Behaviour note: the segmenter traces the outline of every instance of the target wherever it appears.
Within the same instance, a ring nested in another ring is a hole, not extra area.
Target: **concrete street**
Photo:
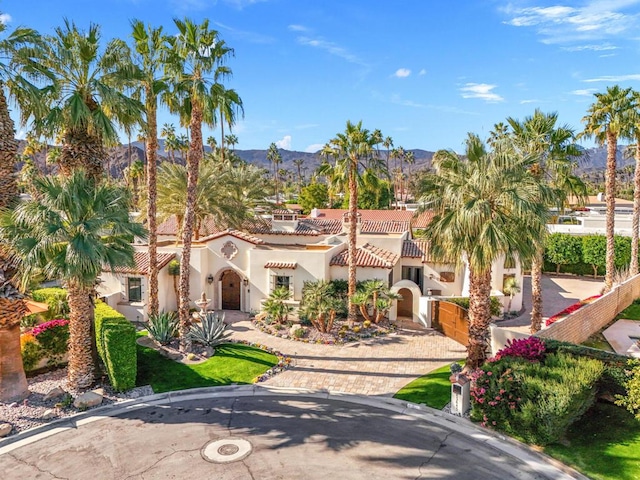
[[[511,441],[505,441],[462,420],[448,418],[440,412],[413,409],[396,400],[321,394],[317,395],[283,391],[268,391],[261,387],[246,386],[227,389],[221,387],[213,396],[202,389],[199,393],[162,395],[158,401],[131,408],[114,416],[63,421],[59,432],[23,446],[12,444],[0,448],[0,470],[4,479],[146,479],[306,479],[454,479],[465,480],[494,479],[554,479],[573,478],[547,463],[547,459]],[[219,442],[207,448],[212,441]],[[212,463],[216,460],[230,463]]]

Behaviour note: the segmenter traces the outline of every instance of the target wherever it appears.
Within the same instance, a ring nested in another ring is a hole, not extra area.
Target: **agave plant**
[[[227,326],[224,322],[224,313],[221,315],[215,312],[210,311],[205,314],[199,314],[200,318],[200,323],[196,323],[192,325],[187,335],[190,340],[212,348],[218,345],[226,342],[226,338],[230,335],[230,332],[224,332]]]
[[[156,315],[150,315],[148,320],[147,329],[149,336],[162,345],[168,344],[174,337],[177,331],[178,319],[174,312],[166,312],[162,311]]]

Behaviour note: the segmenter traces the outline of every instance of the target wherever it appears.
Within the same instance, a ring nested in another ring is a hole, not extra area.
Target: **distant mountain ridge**
[[[137,160],[146,161],[146,156],[143,142],[133,142],[129,144],[125,144],[109,149],[108,168],[112,176],[120,177],[129,163]],[[318,152],[312,153],[279,149],[282,160],[281,168],[297,171],[293,161],[299,159],[304,160],[303,167],[307,174],[311,173],[324,161]],[[607,152],[605,147],[597,147],[584,150],[584,154],[579,160],[578,172],[585,172],[605,169]],[[270,168],[266,149],[254,149],[246,150],[236,149],[234,153],[248,163],[268,169]],[[411,171],[416,171],[430,166],[435,152],[419,149],[409,149],[414,155],[415,161]],[[634,163],[633,158],[627,158],[625,154],[626,146],[619,145],[617,157],[618,169]],[[170,153],[164,149],[164,139],[158,139],[158,153],[160,161],[170,160]],[[45,152],[39,152],[35,157],[35,161],[42,170],[45,165]],[[185,163],[180,152],[173,152],[177,163]],[[19,141],[19,153],[23,152],[26,142]],[[386,150],[382,149],[379,154],[386,159]],[[205,146],[205,151],[209,151],[211,147]],[[46,170],[51,172],[51,166]],[[393,165],[392,158],[389,165]],[[18,170],[22,165],[20,161]]]

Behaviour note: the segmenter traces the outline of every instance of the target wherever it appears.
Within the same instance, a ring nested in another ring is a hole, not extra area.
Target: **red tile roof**
[[[429,260],[429,245],[427,241],[419,239],[413,240],[405,240],[403,243],[402,252],[401,256],[407,258],[420,258],[423,263],[428,262]]]
[[[363,222],[368,220],[373,221],[410,221],[413,215],[413,212],[404,210],[369,210],[359,209],[358,212],[361,216]],[[317,209],[318,216],[314,218],[323,219],[335,219],[342,220],[344,214],[349,211],[346,209]]]
[[[427,210],[420,213],[413,219],[412,224],[412,228],[417,229],[423,229],[427,227],[431,222],[434,216],[434,212],[430,210]]]
[[[357,248],[356,253],[356,266],[359,267],[385,268],[390,269],[397,263],[399,256],[386,250],[379,248],[367,243],[361,247]],[[345,250],[334,256],[330,262],[330,266],[348,266],[348,249]]]
[[[127,274],[137,274],[144,275],[148,274],[149,264],[149,254],[146,252],[134,252],[134,259],[135,265],[132,267],[116,267],[113,271],[114,273]],[[158,252],[157,257],[158,271],[163,268],[175,257],[175,253],[162,253]],[[106,272],[111,270],[105,265],[102,270]]]
[[[385,221],[369,221],[365,220],[362,223],[361,233],[365,234],[402,233],[409,231],[410,227],[410,221],[404,221],[391,220]]]
[[[198,242],[206,242],[222,237],[227,236],[232,236],[241,240],[254,244],[262,244],[265,242],[263,240],[252,235],[238,230],[232,229],[227,229],[227,230],[199,239]]]
[[[270,261],[272,262],[267,262],[264,267],[265,268],[270,269],[268,268],[275,269],[296,269],[298,263],[294,262],[280,262]]]
[[[174,236],[178,235],[178,231],[179,227],[177,219],[175,215],[172,215],[158,226],[157,231],[158,235],[170,235]],[[216,225],[212,217],[207,217],[202,223],[199,230],[199,236],[203,237],[220,232],[222,229]]]

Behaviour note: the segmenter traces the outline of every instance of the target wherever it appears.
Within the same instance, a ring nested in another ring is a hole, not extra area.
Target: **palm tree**
[[[267,151],[267,159],[273,166],[273,174],[275,195],[275,199],[276,206],[279,202],[278,176],[278,165],[282,162],[282,158],[280,153],[275,143],[271,143]]]
[[[70,328],[68,382],[71,389],[87,388],[94,382],[97,363],[95,348],[93,297],[98,276],[104,267],[112,268],[133,265],[133,248],[130,242],[130,236],[144,237],[146,233],[141,224],[130,222],[128,211],[129,199],[126,190],[109,183],[99,183],[82,170],[76,170],[68,177],[43,177],[36,179],[34,183],[38,193],[38,199],[20,203],[3,221],[0,231],[0,235],[15,251],[21,260],[25,279],[41,271],[49,278],[57,278],[63,282],[68,292]]]
[[[299,196],[301,191],[302,185],[302,179],[301,170],[304,163],[304,159],[295,159],[294,158],[293,163],[297,170],[297,180],[298,178],[297,185],[298,194]]]
[[[18,147],[18,143],[15,138],[14,123],[9,114],[6,94],[21,106],[23,124],[28,116],[28,109],[37,110],[41,106],[40,97],[36,88],[20,73],[23,66],[25,57],[28,64],[28,58],[34,53],[33,49],[41,46],[39,34],[35,30],[24,28],[18,28],[7,34],[7,24],[0,22],[0,35],[4,35],[0,41],[0,208],[4,208],[10,205],[15,199],[18,193],[17,180],[15,174],[16,158]]]
[[[229,68],[221,68],[216,72],[215,81],[210,90],[211,112],[219,111],[220,116],[221,138],[222,161],[224,161],[224,143],[227,138],[224,133],[224,127],[225,123],[231,128],[235,125],[238,112],[244,117],[244,110],[242,101],[237,92],[233,89],[228,89],[218,82],[219,77],[230,74]],[[231,140],[237,143],[237,137],[232,136]],[[210,122],[215,124],[215,118],[211,118]]]
[[[232,152],[236,151],[235,150],[235,146],[238,142],[238,137],[235,135],[231,133],[232,134],[228,134],[225,136],[225,140],[227,144],[231,145]]]
[[[509,147],[514,148],[521,154],[532,156],[531,172],[541,181],[552,187],[554,195],[548,208],[557,208],[561,210],[565,207],[568,197],[572,196],[579,202],[584,202],[586,194],[586,185],[573,173],[576,165],[575,159],[581,154],[581,148],[574,142],[575,138],[573,130],[567,126],[557,126],[558,113],[545,114],[537,108],[533,115],[525,118],[522,122],[512,118],[507,119],[508,125],[496,124],[497,131],[492,133],[492,145],[497,148],[506,141]],[[531,334],[540,330],[542,323],[542,275],[544,246],[548,231],[545,228],[537,238],[537,251],[531,263],[532,302],[531,325]]]
[[[323,280],[312,282],[304,282],[302,293],[301,311],[309,320],[316,329],[322,333],[331,332],[337,311],[344,305],[337,297],[332,283]]]
[[[29,395],[28,385],[24,371],[20,345],[20,323],[23,317],[28,311],[22,295],[11,281],[16,272],[17,263],[14,256],[9,254],[3,247],[0,251],[0,352],[3,352],[0,356],[0,402],[8,403],[22,400]]]
[[[206,144],[210,147],[212,155],[213,154],[217,153],[215,152],[217,144],[217,142],[214,136],[208,136],[206,140]]]
[[[348,319],[353,322],[357,316],[356,305],[351,301],[356,292],[356,251],[358,206],[358,171],[364,161],[367,161],[372,156],[374,141],[370,132],[362,127],[362,120],[355,124],[347,121],[345,132],[339,133],[332,139],[327,144],[329,150],[346,174],[349,188],[349,208],[348,217],[349,225],[348,260],[349,308]]]
[[[471,369],[479,368],[487,357],[490,316],[491,273],[493,262],[504,255],[517,255],[521,260],[530,258],[536,247],[527,238],[537,235],[544,226],[547,197],[544,186],[530,174],[530,158],[513,154],[505,149],[498,149],[488,152],[478,136],[470,133],[467,139],[465,156],[461,157],[452,151],[438,151],[433,158],[434,173],[426,176],[423,185],[421,203],[429,205],[436,215],[424,233],[430,242],[432,255],[440,262],[461,264],[464,260],[468,266],[470,295],[469,314],[469,337],[467,367]]]
[[[145,131],[147,167],[146,177],[147,209],[146,216],[149,233],[148,251],[149,257],[149,292],[148,315],[157,315],[159,307],[158,290],[157,239],[157,155],[158,148],[157,115],[158,102],[162,94],[167,91],[168,86],[162,73],[166,58],[167,38],[161,27],[157,28],[147,27],[139,20],[133,20],[131,24],[135,55],[131,62],[138,67],[139,93],[144,99],[145,112],[142,127]],[[162,134],[170,135],[171,130],[163,128]]]
[[[180,112],[189,112],[190,144],[187,156],[187,199],[184,217],[182,237],[183,245],[181,262],[180,289],[180,306],[179,311],[181,343],[182,350],[190,350],[190,342],[187,337],[190,325],[189,273],[192,237],[193,239],[199,166],[203,155],[202,125],[205,120],[205,107],[210,105],[210,87],[212,82],[209,76],[223,67],[222,62],[233,52],[219,37],[217,31],[209,28],[209,20],[205,19],[199,26],[188,19],[183,20],[175,19],[174,23],[178,29],[178,34],[171,38],[172,57],[168,63],[169,69],[176,86],[176,99],[181,102]]]
[[[175,162],[175,155],[174,153],[177,148],[176,141],[176,133],[175,126],[172,124],[165,123],[161,129],[160,136],[165,139],[164,150],[169,153],[169,157],[174,164]]]
[[[607,162],[605,184],[606,210],[606,236],[607,240],[605,282],[604,287],[605,292],[610,291],[613,285],[613,279],[615,271],[614,242],[615,207],[616,179],[616,165],[617,143],[619,137],[630,137],[631,113],[635,106],[631,88],[621,88],[617,85],[607,88],[606,93],[595,93],[596,101],[589,107],[587,115],[581,119],[585,126],[582,136],[589,138],[593,137],[599,145],[607,144]]]
[[[133,81],[131,65],[122,60],[129,58],[129,49],[122,40],[113,40],[102,50],[100,27],[92,23],[87,31],[80,30],[74,23],[66,20],[64,26],[55,29],[55,35],[45,37],[45,45],[34,58],[32,68],[37,70],[42,78],[52,82],[45,91],[48,107],[45,112],[34,112],[36,133],[44,133],[45,138],[52,138],[58,135],[62,138],[62,148],[59,161],[61,173],[69,176],[75,168],[82,167],[92,176],[99,178],[103,175],[107,157],[105,146],[113,146],[119,143],[116,124],[130,125],[140,117],[142,109],[141,103],[123,94],[123,89]]]
[[[366,280],[361,286],[361,290],[359,290],[353,298],[353,303],[359,306],[361,313],[365,320],[372,321],[376,324],[380,322],[388,312],[392,305],[393,301],[403,298],[398,294],[391,291],[386,283],[381,280]],[[372,311],[372,316],[370,317],[368,312],[371,307]]]
[[[639,254],[640,208],[640,111],[638,106],[640,105],[640,92],[634,91],[632,92],[635,105],[632,112],[631,125],[632,134],[635,140],[634,152],[635,164],[635,168],[633,178],[633,195],[634,203],[633,207],[632,228],[631,258],[629,270],[630,275],[637,275],[639,272],[638,258]]]
[[[514,294],[515,295],[521,291],[521,288],[515,277],[509,276],[505,281],[503,287],[503,293],[509,296],[509,300],[507,308],[504,313],[505,319],[511,312],[511,307]]]

